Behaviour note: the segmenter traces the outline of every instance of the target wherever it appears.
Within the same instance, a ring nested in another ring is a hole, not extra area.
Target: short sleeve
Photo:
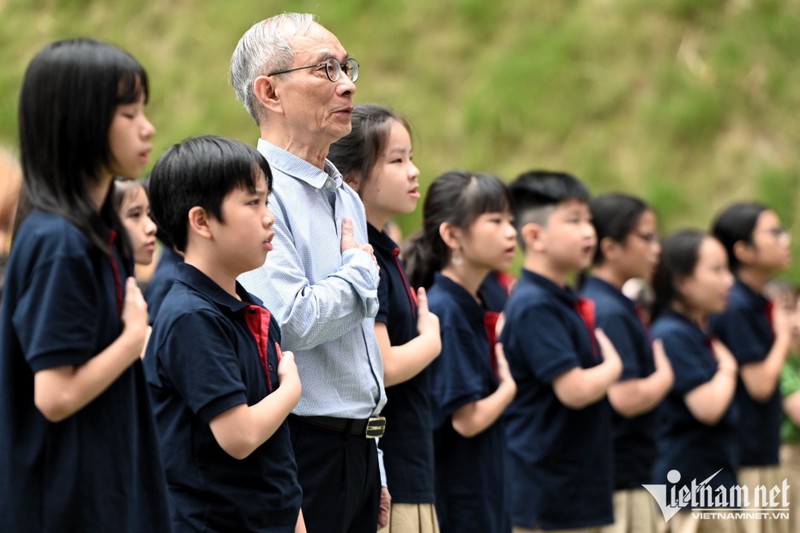
[[[675,378],[673,390],[680,395],[685,395],[697,387],[709,381],[713,377],[714,371],[711,366],[715,364],[708,359],[712,357],[705,345],[699,345],[682,332],[674,331],[669,334],[658,337],[663,341],[664,348],[672,366]]]
[[[476,353],[477,345],[475,337],[470,331],[456,327],[447,327],[442,329],[442,352],[432,366],[431,379],[431,386],[432,396],[442,416],[449,416],[461,407],[469,403],[477,401],[484,397],[485,367],[481,363],[481,354]],[[486,358],[489,359],[488,344],[486,342],[487,349]]]
[[[379,280],[377,292],[379,306],[375,321],[379,323],[388,324],[389,320],[390,298],[389,280],[390,276],[386,269],[388,265],[382,264],[379,275]]]
[[[512,323],[506,323],[502,337],[506,352],[516,359],[515,363],[523,363],[535,378],[544,383],[549,383],[568,371],[581,365],[570,335],[563,318],[556,309],[546,306],[536,306],[521,314],[519,320]]]
[[[99,293],[94,270],[88,257],[58,255],[35,265],[28,284],[14,309],[13,322],[28,363],[34,372],[44,369],[67,365],[81,365],[95,355],[98,332],[98,302],[106,296]]]
[[[714,333],[731,349],[732,353],[740,365],[762,361],[769,351],[765,352],[763,343],[758,341],[765,336],[758,333],[756,319],[748,309],[736,308],[727,311],[723,314],[714,318],[712,325]]]
[[[173,386],[191,411],[206,423],[219,414],[235,406],[246,403],[246,389],[241,376],[241,369],[236,352],[236,339],[229,324],[225,324],[223,318],[207,311],[197,311],[179,316],[173,324],[156,354],[159,365],[159,379]]]
[[[631,322],[631,318],[621,314],[598,317],[597,326],[602,329],[614,346],[618,353],[623,364],[623,371],[619,380],[637,379],[644,375],[644,370],[641,366],[640,361],[640,348],[637,348],[633,335],[633,325]],[[639,318],[632,317],[636,320]]]

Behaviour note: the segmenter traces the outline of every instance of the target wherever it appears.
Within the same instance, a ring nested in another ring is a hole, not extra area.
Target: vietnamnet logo
[[[689,484],[677,485],[681,480],[681,473],[676,470],[668,471],[667,480],[672,486],[668,488],[667,484],[647,484],[641,485],[655,498],[666,523],[682,509],[689,508],[694,518],[703,519],[778,519],[785,520],[789,518],[789,485],[785,478],[780,485],[771,486],[759,485],[752,487],[736,485],[731,487],[711,486],[710,482],[722,471],[721,469],[700,482],[693,478]]]

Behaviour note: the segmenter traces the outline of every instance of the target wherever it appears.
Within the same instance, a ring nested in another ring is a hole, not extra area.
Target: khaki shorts
[[[434,505],[432,504],[416,504],[392,503],[390,507],[388,525],[377,532],[379,533],[439,533],[439,527]]]

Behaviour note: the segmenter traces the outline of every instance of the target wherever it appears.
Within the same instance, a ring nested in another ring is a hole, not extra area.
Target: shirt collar
[[[266,157],[270,167],[278,169],[283,173],[305,182],[317,189],[329,188],[336,189],[341,188],[344,182],[341,174],[330,160],[326,159],[322,170],[291,153],[263,139],[259,139],[257,148]]]
[[[636,303],[626,296],[618,289],[606,281],[596,276],[591,276],[586,281],[586,286],[591,286],[596,290],[612,298],[625,306],[635,310],[636,308]]]
[[[440,287],[453,297],[456,302],[463,309],[467,312],[468,316],[478,316],[482,318],[485,310],[465,288],[439,272],[434,274],[434,284]]]
[[[738,278],[735,278],[734,283],[736,291],[737,290],[745,297],[748,304],[753,307],[759,306],[760,307],[764,307],[769,304],[769,300],[759,293],[754,290],[748,285]]]
[[[574,307],[578,297],[569,287],[561,287],[548,278],[537,273],[523,268],[521,274],[522,277],[534,283],[559,300],[571,307]]]
[[[248,293],[237,280],[236,285],[236,291],[241,300],[235,298],[224,290],[217,284],[194,266],[182,262],[177,264],[176,280],[186,285],[200,293],[213,302],[220,308],[226,308],[233,313],[240,311],[252,304],[263,305],[259,299]]]
[[[367,224],[369,242],[375,247],[391,254],[398,246],[385,231],[377,230],[372,224]]]

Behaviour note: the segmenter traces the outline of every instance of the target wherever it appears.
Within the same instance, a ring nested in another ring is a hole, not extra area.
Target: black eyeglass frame
[[[340,80],[342,73],[355,83],[359,77],[359,63],[353,58],[347,58],[343,65],[335,57],[329,57],[323,62],[317,64],[292,68],[280,71],[271,72],[266,75],[271,76],[278,75],[305,69],[309,69],[325,67],[326,75],[331,82],[335,83]],[[347,73],[352,71],[352,77]]]

